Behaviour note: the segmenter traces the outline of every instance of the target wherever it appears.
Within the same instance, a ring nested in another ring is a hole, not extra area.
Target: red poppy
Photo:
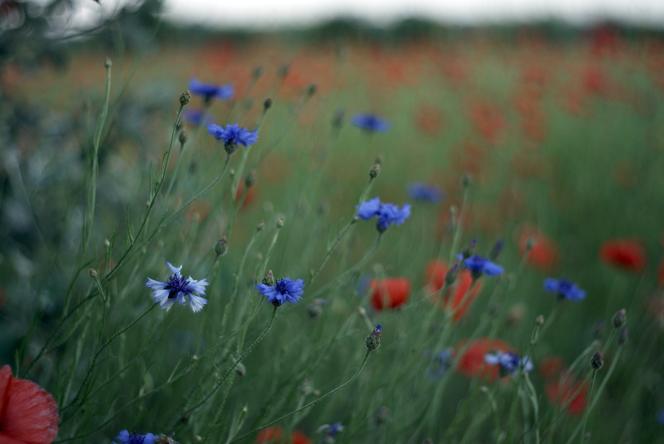
[[[57,410],[57,405],[52,396],[38,385],[31,381],[22,379],[14,378],[10,367],[6,365],[0,368],[0,444],[51,444],[57,436],[59,420]]]
[[[559,357],[554,356],[546,358],[541,361],[539,366],[539,370],[543,377],[547,379],[555,378],[559,376],[563,368],[563,360]]]
[[[246,193],[244,192],[245,186],[243,182],[239,182],[235,195],[235,200],[243,199],[241,208],[245,208],[253,202],[255,198],[255,186],[250,187]]]
[[[565,408],[567,412],[573,415],[578,415],[583,412],[587,403],[588,383],[575,381],[571,375],[563,375],[560,379],[553,382],[548,383],[545,388],[547,396],[551,402]]]
[[[646,262],[645,252],[643,248],[637,241],[625,239],[618,239],[605,242],[602,246],[600,252],[600,256],[603,261],[608,264],[628,271],[638,272],[644,269]]]
[[[481,284],[478,280],[473,287],[473,280],[471,274],[468,270],[464,270],[460,271],[453,286],[448,289],[442,296],[437,293],[443,288],[448,268],[447,264],[438,260],[434,260],[428,264],[426,271],[428,286],[432,300],[438,305],[444,308],[452,310],[454,320],[459,321],[466,313],[480,292]]]
[[[550,271],[556,264],[559,256],[557,247],[551,239],[533,227],[525,226],[521,231],[519,238],[519,247],[522,255],[527,255],[526,259],[528,263],[544,271]],[[528,252],[528,243],[531,242],[531,248]]]
[[[377,310],[381,310],[386,307],[393,308],[397,308],[406,303],[410,294],[410,281],[405,278],[386,278],[388,279],[376,280],[372,280],[370,285],[371,289],[372,305]]]
[[[256,441],[259,444],[279,444],[283,443],[286,444],[286,441],[283,441],[283,429],[279,425],[262,430],[258,435]],[[293,431],[291,434],[290,444],[311,444],[313,441],[300,431]]]
[[[499,375],[499,366],[485,364],[485,354],[494,351],[499,351],[506,352],[511,351],[511,347],[506,343],[500,340],[485,338],[481,338],[471,342],[467,347],[460,358],[457,365],[457,370],[464,375],[470,377],[478,377],[483,378],[489,381],[493,381],[497,379]],[[467,345],[461,344],[456,350],[462,350]]]

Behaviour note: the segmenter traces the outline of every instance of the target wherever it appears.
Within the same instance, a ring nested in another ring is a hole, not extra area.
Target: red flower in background
[[[432,300],[438,305],[444,308],[452,310],[454,321],[459,321],[466,313],[480,292],[481,284],[478,280],[475,285],[471,290],[473,285],[471,273],[467,270],[460,271],[453,286],[446,290],[442,296],[436,293],[443,288],[445,277],[448,271],[448,267],[446,263],[438,260],[434,260],[429,263],[426,270],[426,274],[428,285]]]
[[[58,415],[56,402],[51,395],[34,382],[22,379],[14,378],[10,367],[6,365],[0,368],[0,444],[50,444],[55,440],[58,430]]]
[[[505,352],[512,351],[511,347],[506,343],[498,339],[481,338],[471,342],[461,356],[457,364],[457,370],[464,375],[470,377],[478,377],[493,381],[499,377],[499,366],[495,365],[489,365],[485,363],[485,355],[490,352],[495,351],[500,351]],[[461,344],[456,350],[462,350],[466,344]]]
[[[542,359],[542,360],[539,366],[539,370],[542,375],[545,379],[553,378],[559,376],[564,366],[562,358],[555,356]]]
[[[241,208],[243,209],[250,205],[255,199],[256,190],[254,186],[250,187],[245,194],[245,186],[243,182],[240,182],[236,190],[235,197],[235,201],[242,199],[242,203]]]
[[[588,384],[585,382],[580,382],[573,380],[571,376],[563,376],[557,381],[548,383],[545,388],[547,396],[551,402],[565,408],[569,414],[578,415],[583,412],[587,404]]]
[[[420,106],[416,112],[415,117],[415,124],[418,129],[425,134],[434,136],[440,133],[442,126],[442,118],[440,109],[439,109],[431,105],[424,105]]]
[[[373,307],[377,310],[381,310],[384,308],[397,308],[406,303],[410,294],[410,281],[405,278],[389,278],[380,280],[372,280],[370,285],[371,289],[371,300]]]
[[[526,260],[528,263],[544,271],[549,271],[557,264],[559,255],[558,249],[552,240],[538,230],[529,226],[522,227],[519,237],[519,247],[522,255],[527,255]],[[531,242],[531,248],[528,252],[528,243]]]
[[[646,264],[646,258],[644,249],[638,241],[623,239],[618,239],[605,242],[602,246],[600,252],[601,259],[606,263],[615,267],[634,272],[638,272],[643,270]]]
[[[262,430],[258,435],[256,441],[259,444],[312,444],[312,440],[301,432],[297,431],[292,431],[290,442],[283,440],[283,428],[276,426]]]

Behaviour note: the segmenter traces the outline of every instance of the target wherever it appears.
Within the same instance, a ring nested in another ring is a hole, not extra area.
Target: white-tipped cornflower
[[[166,263],[171,272],[167,281],[159,281],[148,277],[145,285],[152,290],[152,296],[154,301],[163,309],[167,311],[176,303],[183,305],[188,304],[193,312],[200,312],[207,303],[207,299],[204,298],[205,293],[208,283],[206,279],[196,280],[191,277],[184,277],[181,273],[182,266],[176,267],[169,262]]]

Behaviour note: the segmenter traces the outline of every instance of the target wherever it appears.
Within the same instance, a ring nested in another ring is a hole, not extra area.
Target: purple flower
[[[234,92],[233,86],[229,84],[225,85],[215,85],[203,83],[194,78],[190,80],[188,88],[192,94],[202,96],[205,102],[209,102],[215,98],[222,100],[227,100],[233,97]]]
[[[474,279],[477,279],[483,275],[492,276],[496,276],[502,274],[504,270],[502,267],[494,263],[489,260],[478,255],[473,255],[463,260],[464,267],[470,270]]]
[[[366,131],[371,133],[374,132],[386,132],[390,128],[390,124],[385,120],[375,115],[366,113],[367,114],[358,114],[352,117],[351,121],[353,125]]]
[[[230,154],[240,145],[248,147],[256,143],[258,135],[258,131],[256,130],[252,131],[241,127],[237,124],[229,124],[222,126],[215,124],[210,124],[208,127],[208,132],[215,137],[216,140],[223,141],[225,150]]]
[[[421,183],[414,183],[408,186],[408,193],[411,198],[416,201],[426,202],[431,203],[437,203],[441,201],[443,197],[443,193],[438,187]]]
[[[115,444],[155,444],[157,438],[158,437],[151,433],[143,434],[137,434],[128,432],[128,430],[122,430],[116,437],[114,441]]]
[[[388,203],[381,203],[377,197],[361,203],[356,208],[356,215],[359,219],[368,220],[377,217],[377,228],[380,233],[385,232],[390,225],[402,225],[410,215],[410,204],[405,204],[400,208],[394,204]]]
[[[499,365],[501,375],[504,376],[514,373],[517,369],[522,368],[524,372],[532,372],[533,366],[531,359],[526,356],[522,358],[517,354],[512,352],[499,352],[487,353],[484,358],[485,363],[489,365]]]
[[[182,266],[176,267],[167,261],[167,265],[171,272],[167,281],[158,281],[148,277],[145,285],[152,290],[152,296],[154,301],[159,304],[161,308],[167,311],[176,303],[183,305],[188,303],[193,312],[200,312],[207,303],[206,299],[202,297],[205,293],[208,283],[206,279],[196,280],[190,276],[185,278],[181,273]]]
[[[294,280],[287,277],[277,280],[273,286],[265,283],[258,284],[256,287],[259,292],[270,302],[277,307],[287,302],[294,304],[300,300],[303,294],[304,286],[304,281],[301,279]]]
[[[586,296],[586,292],[579,287],[574,283],[565,279],[546,278],[544,282],[544,289],[548,292],[557,294],[561,300],[564,299],[576,302],[583,300]]]

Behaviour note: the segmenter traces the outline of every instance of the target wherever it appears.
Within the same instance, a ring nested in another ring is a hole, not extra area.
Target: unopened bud
[[[98,275],[98,273],[95,269],[91,268],[88,270],[89,276],[93,279],[97,279]]]
[[[467,173],[465,173],[462,177],[461,181],[462,185],[464,188],[468,188],[472,183],[472,179],[470,175]]]
[[[104,66],[108,69],[109,68],[112,66],[112,62],[110,58],[107,57],[105,60]]]
[[[259,222],[256,227],[256,231],[259,232],[263,230],[265,226],[265,223],[263,222]]]
[[[182,148],[184,146],[187,140],[187,135],[185,131],[180,131],[178,138],[179,142]]]
[[[307,89],[306,93],[308,97],[311,97],[316,93],[317,89],[317,85],[315,84],[310,84],[307,88]]]
[[[613,324],[614,328],[619,329],[626,323],[626,309],[622,308],[615,313],[613,317]]]
[[[190,101],[191,99],[191,95],[189,91],[184,91],[180,96],[179,101],[181,106],[183,107],[187,105]]]
[[[535,322],[536,326],[538,326],[540,327],[544,325],[544,320],[545,322],[544,316],[540,314],[536,317]]]
[[[591,359],[591,366],[593,370],[598,370],[602,368],[604,363],[604,359],[602,353],[598,351],[594,353]]]
[[[380,345],[381,342],[382,328],[381,324],[377,324],[372,332],[366,339],[366,345],[369,352],[376,350]]]
[[[254,80],[257,80],[262,76],[263,72],[263,68],[260,66],[256,66],[252,72],[252,76]]]
[[[256,176],[255,170],[250,171],[245,177],[245,179],[244,183],[246,188],[248,189],[252,187],[255,183],[255,174]]]
[[[381,164],[377,162],[375,163],[374,163],[370,169],[369,174],[370,179],[375,179],[380,174],[381,170]]]
[[[285,223],[285,219],[283,216],[279,216],[277,219],[276,223],[276,227],[279,229],[283,228],[283,227]]]
[[[228,251],[228,239],[226,235],[223,235],[216,243],[214,249],[217,256],[224,256]]]
[[[272,270],[268,270],[265,275],[263,279],[262,283],[269,286],[274,286],[276,282]]]
[[[266,98],[263,103],[263,111],[265,112],[272,107],[273,102],[271,98]]]

